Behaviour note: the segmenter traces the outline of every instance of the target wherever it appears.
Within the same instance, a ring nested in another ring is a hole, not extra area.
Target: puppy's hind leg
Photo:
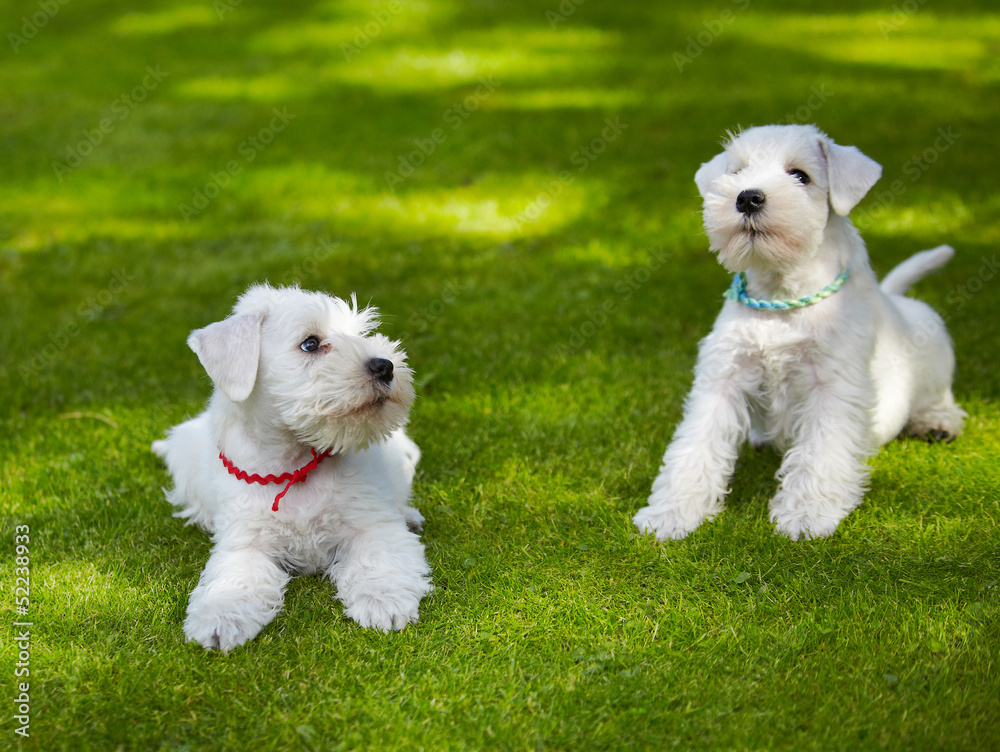
[[[735,375],[721,376],[711,373],[717,369],[699,364],[694,385],[686,402],[684,416],[665,453],[659,473],[654,482],[648,504],[634,516],[633,522],[641,532],[654,534],[658,540],[681,539],[707,519],[722,511],[729,481],[734,469],[740,445],[748,436],[750,421],[744,390]]]
[[[914,411],[907,425],[907,429],[911,434],[925,438],[931,441],[941,441],[950,442],[961,434],[967,414],[955,401],[950,387],[942,395],[939,400],[932,404]]]
[[[907,425],[907,432],[933,440],[953,441],[962,431],[967,414],[954,400],[951,388],[955,367],[955,357],[952,343],[944,321],[938,313],[922,301],[896,296],[892,301],[907,320],[909,331],[904,342],[904,351],[908,357],[908,366],[914,377],[915,387]]]

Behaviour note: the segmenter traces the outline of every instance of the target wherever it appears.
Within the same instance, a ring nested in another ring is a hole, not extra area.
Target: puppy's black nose
[[[382,358],[372,358],[367,365],[369,370],[376,379],[384,384],[390,383],[393,378],[393,364],[390,360]]]
[[[736,200],[736,207],[739,212],[746,215],[751,215],[761,210],[764,206],[766,202],[766,197],[762,190],[750,189],[739,193]]]

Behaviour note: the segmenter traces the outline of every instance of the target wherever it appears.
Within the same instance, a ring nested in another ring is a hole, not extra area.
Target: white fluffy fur
[[[154,442],[151,449],[164,459],[176,486],[166,494],[180,516],[212,532],[214,548],[190,600],[184,628],[187,636],[207,648],[229,650],[255,637],[282,609],[284,590],[292,575],[323,572],[334,582],[347,615],[363,626],[389,631],[417,621],[419,602],[431,589],[423,545],[409,526],[418,527],[424,518],[407,503],[420,451],[402,430],[414,397],[411,374],[399,345],[374,332],[376,313],[323,294],[261,285],[250,288],[240,299],[229,318],[193,332],[188,341],[216,385],[206,412],[170,430],[166,439]],[[312,459],[310,448],[335,451],[281,499],[278,512],[271,511],[273,500],[286,484],[248,484],[229,474],[218,457],[220,451],[246,473],[282,475],[302,467]],[[378,357],[394,364],[391,382],[379,381],[367,364]],[[314,335],[321,345],[315,352],[303,352],[300,344]]]
[[[836,145],[814,126],[764,126],[733,136],[723,152],[699,169],[695,179],[704,201],[703,221],[712,247],[725,269],[746,272],[748,296],[766,300],[798,298],[819,292],[848,267],[852,275],[840,291],[812,307],[783,311],[755,310],[731,299],[725,303],[711,333],[701,342],[693,387],[687,399],[683,419],[666,451],[647,506],[634,515],[635,526],[662,539],[679,539],[721,511],[741,444],[749,438],[755,445],[770,444],[785,454],[778,475],[780,486],[769,507],[777,530],[793,539],[829,536],[862,500],[868,477],[867,458],[904,429],[934,438],[953,438],[962,431],[964,413],[952,398],[953,350],[943,321],[928,305],[902,295],[911,284],[948,261],[954,253],[948,245],[920,253],[893,269],[880,287],[870,267],[864,242],[846,215],[880,177],[882,168],[855,148]],[[766,200],[761,210],[749,215],[737,209],[737,197],[743,190],[762,190]],[[804,184],[792,171],[801,169],[811,180]]]

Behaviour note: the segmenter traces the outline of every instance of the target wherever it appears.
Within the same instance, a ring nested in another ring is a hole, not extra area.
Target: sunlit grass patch
[[[140,36],[168,34],[196,27],[212,26],[220,21],[220,17],[210,4],[176,5],[166,10],[149,12],[133,11],[118,17],[111,26],[113,33],[122,36]]]
[[[917,7],[910,13],[895,5],[892,13],[847,15],[746,14],[731,26],[734,33],[756,41],[836,62],[878,65],[925,70],[941,70],[969,72],[986,80],[995,80],[1000,73],[996,52],[1000,39],[1000,16],[986,14],[973,18],[934,15],[933,9]],[[970,35],[970,25],[975,25],[976,35]]]
[[[372,44],[372,48],[359,52],[356,59],[338,61],[324,68],[322,74],[330,79],[371,86],[390,91],[420,91],[476,81],[488,76],[507,88],[519,81],[544,81],[547,77],[582,70],[599,70],[602,65],[602,55],[620,45],[620,38],[613,33],[590,29],[565,33],[501,26],[491,30],[489,34],[467,32],[451,37],[448,44],[422,48],[408,39],[382,45]]]
[[[246,201],[259,202],[262,211],[271,216],[293,217],[297,221],[329,220],[344,231],[357,232],[374,223],[387,232],[403,236],[415,233],[424,236],[447,235],[492,237],[499,239],[539,236],[571,222],[587,207],[600,206],[603,201],[601,184],[592,180],[579,179],[567,181],[542,175],[488,176],[472,185],[449,188],[426,188],[426,179],[411,188],[399,173],[389,173],[389,180],[375,180],[315,167],[303,166],[296,170],[256,170],[239,190]],[[403,184],[394,191],[388,186],[393,175]]]

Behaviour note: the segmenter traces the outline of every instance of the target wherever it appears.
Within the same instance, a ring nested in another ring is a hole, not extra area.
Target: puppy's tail
[[[881,282],[880,287],[887,294],[903,294],[914,284],[930,273],[944,266],[953,256],[955,252],[951,246],[942,245],[935,248],[918,252],[891,270]]]

